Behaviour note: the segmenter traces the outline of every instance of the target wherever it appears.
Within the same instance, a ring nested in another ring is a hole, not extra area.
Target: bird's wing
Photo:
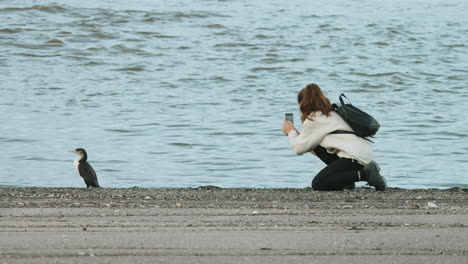
[[[84,179],[86,184],[91,186],[94,187],[99,187],[97,176],[94,170],[88,162],[80,162],[78,165],[78,169],[80,176]]]

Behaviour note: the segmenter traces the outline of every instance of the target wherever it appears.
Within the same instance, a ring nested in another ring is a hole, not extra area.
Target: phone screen
[[[293,114],[294,113],[285,113],[285,120],[287,120],[293,123],[294,123]]]

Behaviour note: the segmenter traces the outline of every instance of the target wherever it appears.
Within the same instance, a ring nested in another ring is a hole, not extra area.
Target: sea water
[[[391,187],[414,188],[431,188],[468,187],[468,102],[468,0],[412,0],[350,1],[346,0],[290,1],[234,0],[224,1],[196,0],[153,1],[148,0],[126,1],[107,0],[95,1],[24,1],[2,0],[0,6],[0,186],[84,187],[84,183],[73,168],[74,154],[66,151],[80,147],[85,149],[103,187],[194,187],[210,184],[225,187],[306,187],[325,165],[311,154],[295,155],[281,131],[284,112],[294,112],[295,124],[300,127],[296,96],[298,91],[309,83],[317,83],[334,103],[340,94],[344,92],[353,103],[380,120],[381,128],[374,140],[375,157]]]

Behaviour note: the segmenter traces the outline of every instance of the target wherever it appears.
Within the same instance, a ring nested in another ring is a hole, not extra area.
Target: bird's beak
[[[75,153],[75,150],[70,150],[67,152],[71,152]]]

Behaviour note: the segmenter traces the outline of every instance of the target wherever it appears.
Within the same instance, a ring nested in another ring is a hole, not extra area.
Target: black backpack
[[[380,125],[377,120],[368,114],[356,107],[352,105],[349,99],[343,94],[339,95],[339,99],[341,106],[333,104],[333,110],[341,116],[344,120],[354,131],[337,130],[330,133],[331,134],[354,134],[360,137],[366,138],[367,137],[372,137],[376,134],[380,127]],[[347,99],[350,102],[346,105],[343,100],[343,97]]]

